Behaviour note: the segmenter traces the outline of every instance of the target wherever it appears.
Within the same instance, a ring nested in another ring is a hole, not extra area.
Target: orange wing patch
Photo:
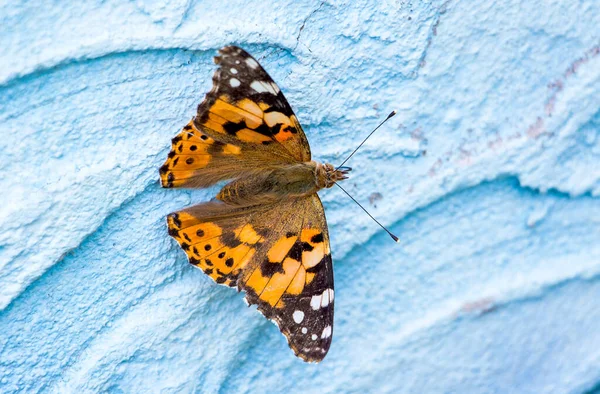
[[[245,122],[246,126],[252,129],[255,129],[263,123],[263,115],[262,111],[255,113],[249,111],[240,106],[231,104],[229,97],[223,95],[218,98],[209,110],[212,113],[227,121],[235,123],[240,123]],[[248,107],[248,100],[244,98],[243,103],[245,107]],[[255,106],[260,110],[258,105]]]
[[[191,264],[201,269],[217,283],[232,287],[237,284],[237,278],[254,256],[255,250],[252,246],[261,237],[249,226],[245,226],[234,231],[229,231],[212,222],[202,222],[194,216],[183,211],[169,215],[167,221],[170,235],[175,238],[187,255]]]
[[[172,143],[171,150],[165,162],[159,171],[163,187],[172,187],[185,185],[186,181],[194,176],[194,170],[205,168],[210,161],[211,155],[208,149],[215,144],[215,140],[200,132],[194,125],[192,120],[184,127],[182,132],[172,139]]]
[[[234,157],[240,155],[242,149],[235,145],[217,141],[197,129],[192,118],[192,120],[183,128],[182,132],[172,139],[172,143],[171,150],[165,162],[159,171],[161,179],[161,183],[163,187],[174,187],[185,186],[192,179],[198,176],[198,171],[207,168],[213,161],[215,155],[228,155]]]
[[[237,101],[233,100],[227,95],[221,95],[211,103],[206,102],[207,112],[198,120],[200,125],[218,133],[233,135],[242,141],[250,143],[258,143],[266,145],[274,141],[283,142],[293,138],[298,131],[299,124],[294,114],[287,116],[281,112],[273,110],[267,103],[261,102],[257,103],[247,98]]]
[[[323,229],[313,228],[306,228],[301,230],[300,235],[289,233],[277,240],[268,250],[265,259],[258,268],[253,271],[245,283],[246,290],[250,290],[249,295],[251,303],[256,302],[265,302],[272,307],[281,308],[285,306],[283,295],[297,295],[302,293],[306,285],[310,284],[315,276],[315,268],[319,263],[324,263],[329,253],[328,244],[324,242]]]
[[[283,295],[287,290],[301,266],[301,262],[288,257],[283,260],[283,262],[279,263],[281,266],[281,272],[277,272],[273,274],[266,286],[260,294],[259,299],[267,303],[271,306],[283,307],[283,303],[280,301]]]

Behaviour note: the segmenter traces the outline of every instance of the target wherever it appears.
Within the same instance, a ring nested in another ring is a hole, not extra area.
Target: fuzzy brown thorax
[[[216,198],[231,205],[246,206],[271,203],[284,199],[306,197],[315,193],[320,189],[332,187],[335,182],[346,179],[349,168],[336,169],[333,165],[311,161],[302,163],[279,165],[267,168],[259,172],[248,174],[229,183],[222,188]]]

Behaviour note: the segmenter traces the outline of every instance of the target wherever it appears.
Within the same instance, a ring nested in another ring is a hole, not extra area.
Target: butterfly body
[[[284,199],[288,199],[308,197],[316,193],[323,188],[332,187],[335,180],[345,179],[346,172],[335,170],[331,164],[323,164],[313,161],[302,163],[280,165],[249,176],[239,178],[224,186],[215,198],[230,205],[243,206],[249,206],[258,204],[273,203]]]
[[[317,192],[345,179],[350,169],[312,161],[309,144],[300,124],[280,89],[254,58],[240,48],[229,46],[221,49],[215,61],[219,66],[213,77],[213,87],[199,106],[197,114],[172,141],[171,151],[159,171],[162,187],[206,187],[222,181],[229,181],[213,200],[172,213],[167,218],[168,232],[179,244],[186,254],[190,263],[201,270],[216,282],[245,292],[248,305],[256,304],[259,311],[278,326],[296,355],[305,361],[316,362],[323,360],[330,346],[333,330],[333,308],[334,302],[333,269],[325,213]]]

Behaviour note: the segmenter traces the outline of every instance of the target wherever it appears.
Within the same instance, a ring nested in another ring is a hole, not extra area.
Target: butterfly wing
[[[169,233],[177,240],[188,256],[190,263],[201,269],[218,283],[244,290],[249,304],[257,304],[260,312],[278,325],[296,355],[306,361],[317,362],[323,359],[330,347],[333,327],[333,270],[324,210],[317,194],[309,197],[268,205],[240,208],[232,207],[217,201],[202,204],[168,215]]]
[[[311,161],[311,156],[308,141],[293,111],[277,85],[255,59],[242,49],[234,46],[221,48],[215,61],[219,66],[213,77],[213,87],[199,106],[197,115],[172,142],[172,149],[160,172],[163,187],[206,187],[224,179],[228,179],[272,165]]]
[[[293,111],[278,86],[254,58],[241,48],[233,46],[228,46],[219,50],[220,56],[215,57],[215,63],[219,65],[213,77],[213,87],[199,107],[196,123],[199,127],[204,127],[225,137],[231,137],[248,143],[269,145],[273,151],[292,156],[296,161],[305,162],[311,159],[309,143]]]
[[[192,120],[184,127],[182,132],[172,139],[172,147],[164,164],[160,167],[159,172],[162,186],[167,188],[176,187],[198,188],[210,186],[222,180],[232,179],[242,175],[260,171],[274,165],[294,162],[289,157],[270,153],[267,146],[250,146],[240,143],[228,143],[211,137],[203,130],[198,129]]]

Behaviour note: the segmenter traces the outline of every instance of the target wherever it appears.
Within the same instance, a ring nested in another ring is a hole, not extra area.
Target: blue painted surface
[[[584,393],[600,388],[600,5],[594,0],[531,2],[521,0],[431,1],[276,2],[140,1],[122,2],[109,0],[93,2],[13,2],[0,5],[0,150],[2,203],[0,207],[0,392],[280,392]],[[346,188],[402,239],[397,246],[337,189],[321,193],[330,226],[336,279],[335,339],[328,357],[320,365],[307,365],[294,358],[276,327],[243,303],[237,292],[217,286],[188,264],[182,252],[166,234],[164,216],[171,211],[213,197],[215,190],[188,191],[159,189],[157,170],[169,149],[169,140],[189,119],[211,83],[213,55],[220,46],[236,43],[255,55],[282,88],[304,126],[317,160],[339,162],[377,122],[395,107],[399,114],[375,135],[352,160],[353,175]]]

